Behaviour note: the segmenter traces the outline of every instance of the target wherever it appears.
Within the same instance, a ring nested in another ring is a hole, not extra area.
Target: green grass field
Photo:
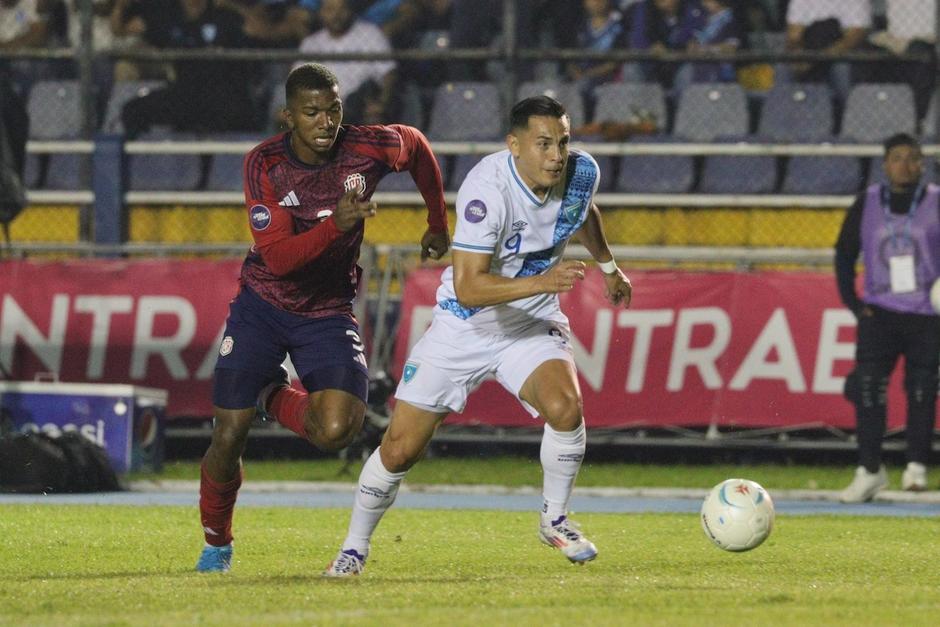
[[[0,505],[0,625],[314,625],[687,625],[936,625],[940,614],[940,519],[832,516],[778,516],[775,530],[764,545],[744,555],[723,552],[707,541],[694,514],[578,514],[576,518],[601,551],[597,561],[579,568],[537,541],[535,513],[392,509],[378,528],[365,575],[355,580],[324,580],[319,576],[344,537],[349,510],[241,507],[235,511],[236,550],[233,571],[225,575],[199,575],[192,570],[202,543],[196,507],[5,505]],[[771,490],[794,488],[840,489],[851,478],[851,468],[768,465],[661,466],[587,462],[579,478],[579,486],[708,488],[729,476],[746,476]],[[540,485],[540,469],[536,458],[431,459],[419,463],[407,477],[410,483]],[[247,480],[354,481],[359,469],[358,463],[341,475],[342,462],[331,460],[246,463]],[[173,462],[159,475],[134,475],[131,479],[197,479],[198,462]],[[899,470],[890,477],[896,488]]]
[[[842,489],[851,481],[854,468],[842,466],[807,466],[771,464],[757,465],[649,465],[585,461],[578,478],[578,486],[709,488],[730,477],[745,477],[756,481],[768,489]],[[537,486],[541,484],[541,469],[537,457],[494,457],[473,459],[461,458],[429,458],[418,463],[409,473],[406,480],[415,484],[494,484],[514,486]],[[246,461],[245,466],[246,480],[346,481],[354,482],[362,465],[354,463],[342,474],[343,463],[335,458],[298,461]],[[161,474],[134,474],[130,479],[199,479],[199,462],[170,462]],[[897,488],[900,484],[901,468],[888,468],[891,485]]]
[[[366,573],[356,580],[323,580],[318,574],[334,554],[344,533],[348,512],[339,510],[241,508],[236,514],[236,551],[233,571],[226,575],[198,575],[192,569],[201,544],[195,508],[0,505],[0,625],[138,625],[189,624],[236,625],[326,624],[437,625],[936,625],[940,611],[938,520],[836,517],[778,517],[776,530],[762,547],[745,554],[724,553],[707,542],[694,515],[633,515],[583,514],[578,518],[599,547],[600,558],[579,568],[536,541],[534,514],[392,510],[378,529]]]

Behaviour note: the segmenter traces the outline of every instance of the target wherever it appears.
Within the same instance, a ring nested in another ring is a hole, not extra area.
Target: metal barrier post
[[[124,162],[123,137],[119,135],[107,135],[103,134],[96,137],[95,148],[92,158],[92,186],[95,196],[93,233],[95,244],[121,244],[124,240],[125,227],[123,199],[124,193]]]

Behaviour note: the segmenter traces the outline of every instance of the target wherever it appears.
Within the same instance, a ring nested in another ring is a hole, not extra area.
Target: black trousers
[[[857,390],[853,395],[856,408],[859,463],[871,472],[877,472],[882,460],[882,442],[886,427],[888,381],[901,355],[905,358],[905,385],[908,406],[906,430],[907,458],[909,462],[928,463],[933,438],[940,359],[940,316],[900,313],[877,307],[869,306],[873,313],[859,317],[856,350],[856,364]]]

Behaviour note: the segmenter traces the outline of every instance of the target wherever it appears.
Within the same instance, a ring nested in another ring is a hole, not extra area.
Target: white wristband
[[[611,259],[611,260],[603,262],[598,262],[598,266],[603,273],[607,274],[614,274],[618,269],[615,259]]]

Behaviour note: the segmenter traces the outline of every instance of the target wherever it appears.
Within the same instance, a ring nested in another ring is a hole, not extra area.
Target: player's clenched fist
[[[351,229],[361,220],[375,215],[377,206],[375,202],[365,202],[360,197],[360,189],[354,188],[345,193],[338,202],[333,217],[338,229],[345,232]]]
[[[583,262],[575,260],[562,261],[542,276],[544,279],[544,292],[548,293],[565,292],[569,291],[573,288],[576,281],[584,279],[586,266]]]

